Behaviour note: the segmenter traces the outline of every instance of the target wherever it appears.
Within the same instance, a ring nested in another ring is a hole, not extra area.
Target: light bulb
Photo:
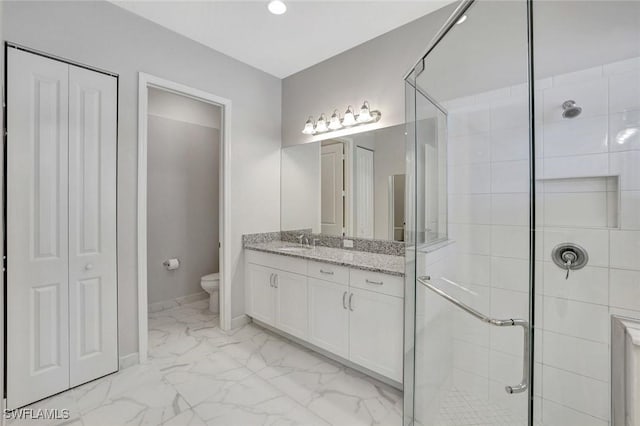
[[[329,123],[328,128],[332,130],[338,130],[342,128],[343,127],[338,113],[337,110],[334,110]]]
[[[303,130],[302,131],[303,134],[306,134],[311,135],[315,133],[313,118],[310,116],[306,122]]]
[[[318,120],[315,127],[315,131],[318,132],[325,132],[328,130],[326,118],[323,112],[318,119]]]
[[[348,107],[344,115],[344,117],[342,121],[343,126],[351,126],[357,123],[356,122],[356,121],[353,110],[351,106],[348,106]]]
[[[362,106],[360,110],[360,114],[358,115],[357,120],[360,123],[365,123],[369,122],[373,120],[373,118],[370,113],[369,104],[366,100]]]
[[[273,14],[277,15],[281,15],[285,13],[287,9],[287,7],[283,1],[279,0],[273,0],[268,3],[268,10]]]

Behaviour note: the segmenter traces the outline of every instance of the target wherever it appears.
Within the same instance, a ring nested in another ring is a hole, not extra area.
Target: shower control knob
[[[583,268],[588,263],[588,255],[585,249],[576,244],[570,243],[563,243],[555,247],[552,252],[551,255],[553,262],[559,267],[566,271],[565,279],[568,279],[571,271]]]

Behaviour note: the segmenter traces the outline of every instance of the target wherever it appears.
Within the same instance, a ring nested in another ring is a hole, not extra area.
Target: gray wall
[[[300,133],[309,114],[317,118],[321,112],[330,113],[337,107],[342,114],[349,104],[358,109],[363,100],[368,100],[373,108],[382,110],[382,117],[375,127],[385,127],[404,123],[404,85],[403,76],[415,63],[423,53],[428,43],[450,14],[455,6],[450,5],[376,38],[289,77],[283,80],[282,105],[282,127],[283,145],[293,145],[318,139]]]
[[[206,274],[219,271],[219,197],[219,130],[213,128],[149,114],[148,131],[148,238],[148,302],[154,303],[172,300],[184,296],[201,293],[200,278]],[[174,257],[180,259],[180,269],[168,271],[162,264],[165,260]]]
[[[136,221],[137,181],[137,107],[138,71],[146,72],[218,95],[232,101],[230,197],[231,244],[229,248],[232,264],[232,315],[236,316],[244,314],[244,299],[241,234],[279,229],[279,179],[281,132],[281,80],[176,34],[105,1],[77,2],[51,1],[4,2],[3,27],[6,40],[76,61],[119,73],[118,186],[118,260],[119,348],[121,356],[137,352],[137,272]]]

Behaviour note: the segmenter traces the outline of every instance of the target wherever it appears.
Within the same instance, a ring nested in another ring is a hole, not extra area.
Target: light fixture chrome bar
[[[521,393],[527,390],[529,378],[529,341],[530,329],[528,321],[521,319],[497,319],[489,317],[453,297],[431,284],[429,276],[422,276],[417,278],[418,282],[425,287],[451,303],[474,317],[488,324],[499,327],[512,326],[519,326],[523,328],[524,339],[523,366],[523,373],[521,382],[514,386],[506,386],[505,391],[510,394]]]
[[[404,76],[405,81],[421,63],[425,58],[437,45],[465,13],[474,2],[476,0],[461,0],[456,8],[428,44],[424,53],[420,58]]]
[[[371,110],[368,101],[365,100],[360,110],[360,114],[355,114],[352,107],[349,105],[345,114],[345,119],[349,113],[349,120],[341,119],[337,109],[335,109],[329,121],[323,112],[314,124],[312,115],[309,117],[304,126],[302,133],[308,135],[324,134],[356,127],[362,125],[370,124],[378,122],[381,118],[382,114],[379,110]]]

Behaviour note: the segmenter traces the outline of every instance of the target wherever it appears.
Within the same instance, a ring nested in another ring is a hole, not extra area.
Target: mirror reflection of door
[[[321,152],[321,229],[323,234],[343,236],[344,231],[344,214],[345,206],[344,177],[344,143],[333,141],[328,141],[322,143]]]
[[[356,237],[361,238],[374,238],[374,151],[357,145],[355,154],[356,160],[354,179],[355,181],[355,198],[356,202],[355,209],[355,221]]]
[[[389,239],[396,241],[404,241],[404,233],[406,220],[405,217],[405,174],[389,175]]]

